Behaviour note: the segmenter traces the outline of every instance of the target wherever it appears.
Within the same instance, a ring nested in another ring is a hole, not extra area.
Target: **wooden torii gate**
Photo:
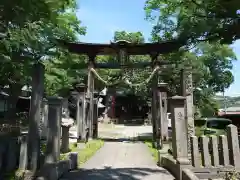
[[[96,68],[107,69],[138,68],[142,68],[151,67],[154,69],[158,67],[159,68],[163,65],[169,64],[168,62],[164,62],[158,59],[158,55],[162,54],[166,54],[177,50],[186,43],[184,41],[177,39],[170,41],[153,43],[149,43],[135,44],[124,41],[119,41],[115,43],[104,44],[90,43],[77,43],[67,42],[60,40],[59,41],[63,46],[67,48],[70,52],[78,54],[83,54],[88,56],[89,60],[87,64],[81,64],[70,68],[81,69],[88,68],[87,98],[89,101],[89,113],[87,117],[87,125],[90,131],[90,137],[94,137],[93,132],[94,132],[93,125],[93,119],[94,97],[93,93],[94,91],[94,75],[91,69]],[[152,87],[152,117],[153,135],[153,139],[155,143],[157,139],[157,131],[160,127],[161,130],[161,124],[162,119],[160,114],[161,110],[160,111],[162,100],[158,98],[159,96],[158,89],[158,78],[156,75],[152,80],[151,89]],[[127,58],[131,55],[150,55],[152,61],[148,62],[129,63]],[[96,55],[112,55],[118,57],[118,62],[110,63],[100,63],[96,61]],[[84,132],[79,133],[83,134]]]

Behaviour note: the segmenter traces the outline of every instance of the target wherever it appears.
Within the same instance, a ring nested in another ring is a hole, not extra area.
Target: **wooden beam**
[[[93,53],[92,52],[96,53],[96,55],[115,55],[118,53],[119,49],[126,49],[128,55],[147,55],[153,53],[153,52],[159,54],[165,54],[170,53],[174,51],[178,51],[180,47],[181,47],[186,44],[185,40],[179,39],[174,39],[176,40],[160,42],[153,43],[149,43],[135,44],[131,43],[121,44],[115,43],[107,44],[87,43],[79,43],[67,42],[63,40],[57,40],[60,44],[70,51],[70,52],[80,54],[84,54],[88,55]]]
[[[120,68],[140,69],[148,67],[150,67],[152,66],[152,62],[144,62],[132,63],[121,65],[120,63],[112,62],[109,62],[105,63],[94,63],[94,68],[99,69],[122,69]],[[74,66],[70,68],[72,69],[86,69],[88,68],[88,64],[82,63],[83,64],[74,65]],[[170,64],[172,63],[167,62],[161,62],[157,64],[160,66],[172,65]]]

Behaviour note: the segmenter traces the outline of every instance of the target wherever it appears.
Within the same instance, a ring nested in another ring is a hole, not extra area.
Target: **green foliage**
[[[77,9],[75,0],[59,0],[61,1],[52,0],[48,1],[44,0],[34,2],[22,1],[9,4],[10,3],[4,0],[0,4],[2,9],[0,17],[3,18],[0,25],[0,32],[4,35],[0,44],[0,54],[2,58],[0,71],[2,75],[0,81],[2,85],[9,85],[19,95],[20,88],[25,84],[29,84],[31,80],[31,73],[32,64],[38,61],[43,61],[46,67],[46,90],[48,95],[58,94],[60,89],[65,89],[72,81],[71,76],[68,81],[67,73],[62,66],[61,69],[53,68],[54,63],[64,61],[71,56],[67,51],[58,46],[56,39],[63,39],[69,41],[76,41],[79,35],[83,35],[86,31],[85,27],[81,27],[78,19],[76,15],[76,11]],[[52,68],[50,73],[49,67]],[[54,84],[58,82],[58,86]],[[66,63],[65,66],[67,68]]]
[[[223,43],[232,43],[232,41],[238,38],[240,34],[235,28],[239,26],[237,10],[240,2],[236,0],[234,0],[227,4],[223,1],[215,0],[206,1],[198,0],[182,1],[178,0],[174,1],[156,0],[147,0],[145,6],[146,18],[154,23],[152,34],[152,41],[158,41],[172,39],[177,36],[187,38],[188,40],[189,50],[185,52],[178,52],[162,57],[164,59],[178,64],[178,67],[168,72],[164,78],[164,80],[170,84],[170,91],[174,94],[178,93],[179,86],[179,69],[185,65],[191,65],[193,69],[194,97],[194,103],[199,108],[202,115],[207,116],[212,115],[218,107],[218,103],[213,98],[216,92],[220,92],[229,87],[234,80],[234,78],[231,72],[232,66],[232,61],[236,60],[236,56],[230,47]]]
[[[14,123],[17,118],[16,111],[16,106],[17,100],[23,86],[31,84],[32,67],[34,63],[39,62],[44,63],[46,68],[45,81],[46,86],[45,90],[48,95],[65,95],[71,84],[73,76],[68,77],[69,73],[65,71],[67,65],[66,65],[60,69],[54,67],[54,63],[63,61],[72,56],[65,50],[58,46],[56,39],[63,39],[69,41],[76,41],[79,35],[84,35],[86,28],[80,26],[81,24],[76,15],[76,0],[62,0],[58,1],[54,0],[26,1],[18,1],[9,3],[8,1],[4,0],[0,2],[0,20],[1,18],[0,29],[1,38],[0,45],[0,55],[1,59],[0,64],[0,71],[1,75],[0,80],[0,85],[3,86],[8,85],[10,97],[8,103],[8,111],[5,118],[8,122]]]
[[[143,82],[144,80],[148,78],[151,73],[151,71],[148,67],[147,69],[138,69],[112,70],[98,70],[98,71],[104,79],[108,81],[115,82],[117,78],[121,75],[123,75],[123,78],[127,78],[131,83],[135,84]],[[136,44],[145,42],[143,35],[141,32],[132,32],[120,31],[116,31],[114,35],[113,40],[115,42],[121,40],[125,40],[130,42],[131,43],[136,43]],[[144,86],[130,87],[124,83],[120,84],[119,84],[116,88],[120,90],[126,91],[130,93],[134,93],[143,97],[143,98],[147,98],[148,86]],[[150,61],[150,58],[147,56],[143,56],[137,55],[139,56],[130,56],[129,61],[124,63],[134,63],[139,62]],[[96,60],[99,62],[116,62],[119,60],[115,57],[111,56],[101,56]]]
[[[186,1],[178,0],[171,1],[161,0],[147,0],[145,7],[147,18],[155,23],[156,23],[153,28],[153,39],[167,39],[171,38],[176,34],[181,37],[187,38],[191,42],[198,42],[204,40],[221,40],[221,43],[231,44],[233,40],[239,39],[240,35],[239,31],[240,23],[239,19],[240,15],[238,11],[240,6],[240,1],[236,0],[229,1],[217,0],[211,0],[207,1],[201,0],[184,0]]]
[[[176,65],[174,68],[161,69],[160,81],[163,81],[169,84],[168,88],[170,93],[169,95],[179,94],[180,86],[180,71],[183,67],[190,66],[192,67],[194,91],[194,103],[200,110],[201,115],[206,116],[212,116],[219,107],[217,102],[213,99],[216,92],[220,92],[229,87],[234,80],[234,78],[230,70],[232,69],[232,61],[237,58],[231,48],[227,45],[223,45],[217,41],[213,43],[203,42],[196,44],[192,50],[175,52],[165,55],[161,55],[161,61],[170,62]],[[136,69],[124,71],[123,75],[133,83],[143,82],[147,78],[148,78],[152,70],[149,68],[137,70]],[[114,41],[121,40],[126,40],[135,43],[141,43],[145,41],[142,34],[138,32],[134,33],[128,33],[124,31],[119,32],[115,32]],[[122,84],[120,84],[118,88],[140,95],[141,97],[148,98],[150,89],[148,85],[144,86],[130,88]],[[106,79],[113,79],[120,74],[120,70],[99,70],[100,74]],[[151,61],[150,57],[146,56],[130,56],[129,61],[132,62]],[[113,57],[108,56],[106,57],[101,57],[97,60],[103,62],[112,61],[118,61]]]

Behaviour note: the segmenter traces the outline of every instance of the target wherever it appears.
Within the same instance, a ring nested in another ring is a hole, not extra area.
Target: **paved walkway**
[[[86,163],[79,170],[70,172],[64,175],[63,179],[74,180],[172,180],[175,178],[169,174],[164,168],[157,167],[147,147],[143,143],[139,142],[105,142],[105,145]]]

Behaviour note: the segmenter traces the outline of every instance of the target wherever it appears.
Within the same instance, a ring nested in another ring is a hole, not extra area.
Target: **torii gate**
[[[90,43],[76,43],[68,42],[61,40],[58,41],[71,52],[78,54],[83,54],[88,56],[89,60],[88,64],[79,64],[79,66],[71,67],[78,69],[88,68],[87,98],[89,101],[89,113],[86,121],[88,126],[90,130],[90,137],[94,137],[93,120],[94,99],[93,95],[94,89],[94,75],[98,76],[94,68],[110,69],[135,68],[145,68],[151,66],[154,70],[158,71],[162,65],[166,65],[170,63],[164,62],[158,59],[158,54],[166,54],[177,50],[186,43],[179,39],[175,40],[162,42],[152,43],[133,44],[126,41],[119,41],[115,43],[104,44]],[[158,77],[153,75],[152,79],[152,86],[151,84],[152,92],[152,117],[153,135],[153,139],[156,143],[157,135],[157,130],[159,129],[163,129],[162,124],[163,118],[160,112],[163,113],[163,111],[159,108],[162,108],[162,104],[167,104],[162,102],[161,95],[159,97],[158,90]],[[114,63],[100,63],[96,62],[96,55],[113,55],[118,57],[118,62]],[[148,62],[129,63],[128,58],[131,55],[150,55],[152,61]],[[160,139],[163,138],[163,131],[161,130],[160,135]],[[85,132],[78,132],[79,135]],[[105,82],[104,80],[101,81]]]

